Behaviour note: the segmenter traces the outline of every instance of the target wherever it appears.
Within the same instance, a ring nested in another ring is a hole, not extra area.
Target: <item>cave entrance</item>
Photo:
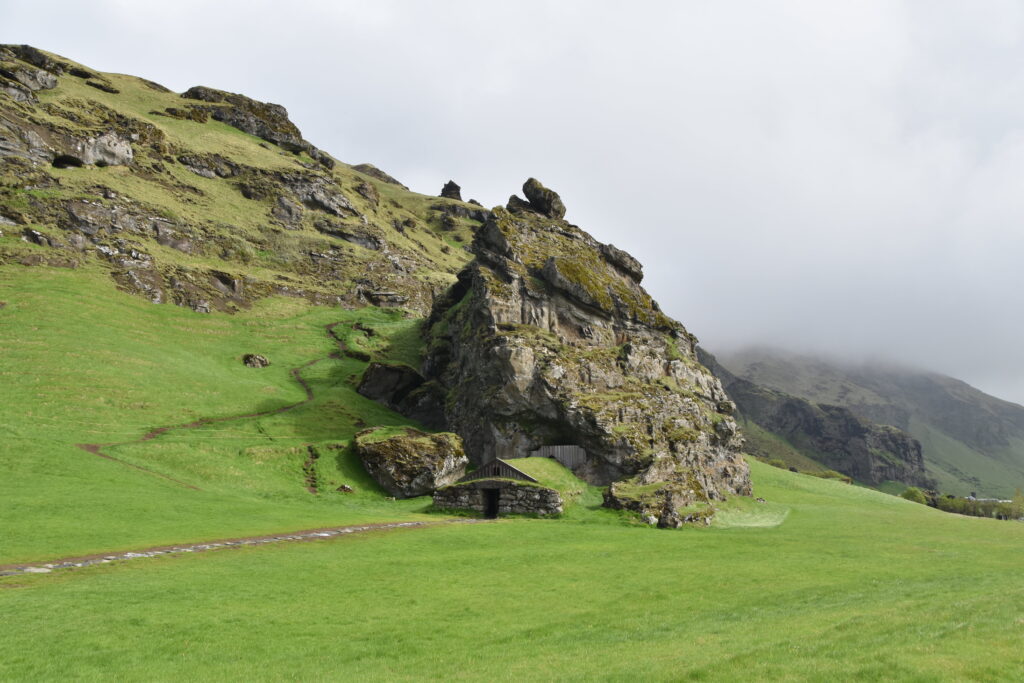
[[[55,157],[52,163],[52,167],[60,169],[73,168],[79,168],[85,165],[82,159],[69,155],[60,155]]]
[[[484,516],[489,519],[494,519],[498,517],[498,513],[500,493],[500,489],[492,488],[482,489],[484,508]]]

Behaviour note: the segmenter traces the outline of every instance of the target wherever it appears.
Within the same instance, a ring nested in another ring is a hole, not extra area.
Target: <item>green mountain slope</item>
[[[1011,497],[1017,487],[1024,487],[1024,407],[988,395],[958,380],[938,374],[880,365],[850,365],[763,349],[753,349],[719,356],[721,362],[738,376],[751,382],[812,401],[844,406],[862,418],[902,429],[921,442],[928,473],[937,480],[940,490],[964,495],[973,491],[982,496]]]

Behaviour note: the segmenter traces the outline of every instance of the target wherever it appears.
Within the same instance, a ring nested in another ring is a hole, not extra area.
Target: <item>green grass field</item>
[[[284,299],[265,300],[239,315],[203,315],[173,306],[157,306],[115,290],[103,270],[12,267],[0,268],[0,382],[0,563],[322,526],[416,517],[428,505],[425,500],[386,502],[347,446],[353,434],[367,425],[408,424],[407,420],[356,394],[353,380],[366,364],[350,358],[329,358],[338,348],[323,326],[341,321],[335,330],[350,346],[389,359],[410,361],[416,322],[393,311],[366,309],[354,312]],[[173,430],[145,443],[105,447],[103,453],[201,489],[196,490],[83,451],[75,444],[129,442],[160,426],[267,411],[303,401],[305,393],[288,371],[317,359],[301,373],[315,393],[314,401],[278,415],[216,423],[193,430]],[[305,488],[303,468],[310,444],[316,448],[320,495],[311,495]],[[244,367],[240,357],[247,352],[263,353],[273,364],[260,370]],[[372,339],[351,328],[356,320],[378,331]],[[342,483],[355,487],[354,495],[335,491]]]
[[[494,523],[373,532],[330,541],[293,543],[157,558],[0,580],[0,680],[103,679],[626,679],[1004,680],[1024,677],[1024,525],[946,514],[871,490],[792,473],[751,461],[755,492],[768,503],[738,498],[722,505],[713,527],[662,532],[601,505],[601,489],[583,484],[549,459],[525,459],[518,465],[567,497],[567,512],[557,520],[509,519]],[[299,300],[269,299],[233,316],[154,305],[115,290],[102,268],[72,269],[0,267],[0,563],[52,559],[72,555],[374,521],[441,518],[425,498],[389,502],[364,472],[348,445],[356,431],[370,425],[401,426],[409,422],[354,392],[364,362],[344,355],[324,327],[331,324],[348,347],[391,361],[417,363],[417,321],[390,310],[313,307]],[[136,441],[155,427],[270,411],[301,402],[292,410],[168,431],[149,441]],[[239,359],[251,351],[271,358],[269,369],[247,369]],[[318,494],[308,492],[304,470],[313,446]],[[308,402],[289,369],[299,367],[315,398]],[[81,444],[101,444],[110,461],[80,449]],[[376,331],[370,337],[353,326],[356,321]],[[343,482],[357,489],[350,495],[335,490]]]
[[[892,680],[1010,680],[1024,677],[1024,591],[1018,571],[1024,559],[1024,525],[948,515],[880,493],[751,463],[757,493],[770,501],[733,503],[714,528],[665,531],[596,520],[520,520],[375,533],[333,541],[291,544],[174,557],[0,580],[0,609],[6,625],[0,645],[0,678],[342,680],[431,679]]]

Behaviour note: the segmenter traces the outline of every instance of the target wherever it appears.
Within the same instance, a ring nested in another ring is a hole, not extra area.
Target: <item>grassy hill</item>
[[[17,680],[65,677],[311,679],[347,677],[369,680],[517,678],[622,679],[1008,680],[1024,676],[1021,612],[1024,603],[1016,572],[1024,558],[1024,525],[950,515],[869,490],[795,474],[751,462],[755,489],[770,502],[743,501],[710,528],[673,532],[590,520],[519,520],[371,534],[334,541],[289,544],[140,561],[57,574],[0,579],[0,609],[5,615],[5,636],[0,642],[0,677]]]
[[[1024,407],[988,395],[958,380],[938,374],[882,365],[852,365],[761,349],[752,349],[740,353],[719,355],[719,360],[736,375],[751,382],[815,402],[845,406],[862,418],[901,429],[920,441],[928,474],[936,480],[940,491],[964,495],[975,492],[980,496],[1010,498],[1017,488],[1024,487]]]
[[[114,289],[102,270],[0,267],[0,345],[6,350],[0,357],[0,407],[2,430],[0,493],[3,534],[0,538],[0,563],[184,541],[407,516],[426,506],[426,501],[386,502],[348,447],[353,434],[369,424],[408,424],[408,420],[357,394],[353,381],[367,363],[338,354],[338,345],[324,328],[331,323],[349,346],[383,359],[405,359],[416,321],[391,310],[367,308],[356,311],[310,306],[298,299],[267,299],[236,315],[202,315],[174,306],[157,306]],[[209,418],[220,419],[274,410],[304,401],[306,395],[289,370],[304,366],[300,374],[314,392],[314,400],[282,413],[222,421],[188,429],[172,429],[149,441],[132,443],[153,429]],[[307,492],[303,467],[311,446],[319,453],[315,465],[319,495]],[[251,369],[240,362],[244,353],[261,353],[272,361],[269,368]],[[77,444],[116,444],[102,450],[119,461],[106,460],[79,448]],[[353,495],[335,491],[343,482],[357,489]],[[351,325],[357,322],[377,333],[371,338]]]
[[[0,563],[326,525],[415,517],[429,501],[385,501],[348,446],[354,433],[367,426],[411,423],[354,391],[367,358],[418,365],[421,351],[419,324],[434,294],[443,291],[470,257],[464,248],[483,212],[479,206],[413,193],[370,166],[357,170],[327,157],[304,141],[297,149],[245,131],[201,107],[262,115],[272,106],[221,92],[238,105],[186,98],[138,77],[96,72],[52,54],[14,45],[0,50],[0,208],[0,527]],[[58,163],[111,133],[129,141],[135,157],[123,163]],[[29,92],[16,81],[41,66],[57,75],[52,86]],[[258,370],[242,365],[245,353],[264,354],[272,366]],[[142,440],[153,429],[202,422]],[[271,116],[270,121],[287,132],[294,127]],[[356,489],[350,495],[335,490],[344,483]]]

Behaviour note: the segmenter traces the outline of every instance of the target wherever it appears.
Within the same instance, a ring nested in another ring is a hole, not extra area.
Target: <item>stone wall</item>
[[[563,500],[556,490],[504,479],[483,479],[445,487],[435,491],[433,499],[435,507],[442,509],[456,509],[473,511],[481,514],[485,513],[485,502],[484,489],[499,489],[498,515],[517,514],[533,514],[545,516],[559,514],[563,512]]]

